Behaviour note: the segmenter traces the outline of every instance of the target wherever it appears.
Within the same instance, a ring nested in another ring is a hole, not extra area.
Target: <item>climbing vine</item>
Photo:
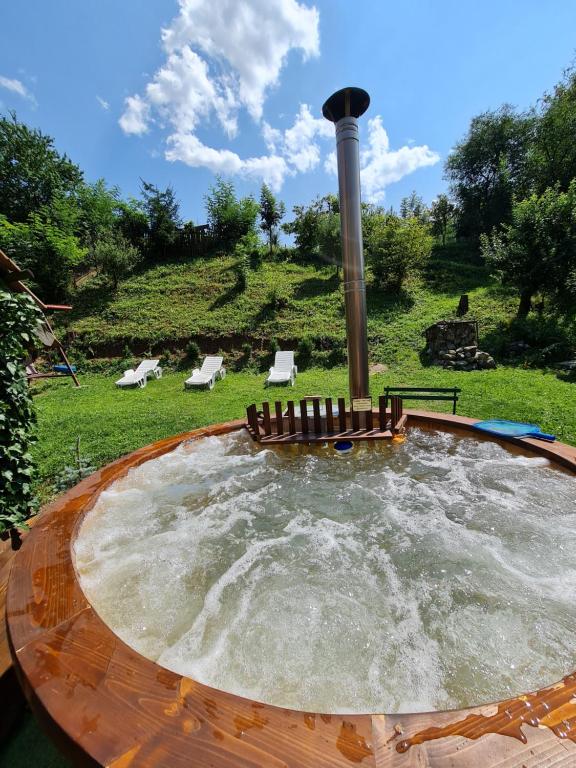
[[[25,373],[25,360],[34,329],[41,314],[31,298],[24,294],[15,294],[5,291],[0,285],[0,534],[4,538],[10,530],[13,541],[17,540],[16,529],[25,527],[25,521],[34,511],[34,496],[32,486],[33,459],[29,449],[35,440],[35,415]]]

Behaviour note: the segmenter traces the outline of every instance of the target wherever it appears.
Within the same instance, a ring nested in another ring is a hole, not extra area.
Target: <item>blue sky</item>
[[[414,188],[429,202],[445,188],[442,165],[452,146],[463,136],[472,116],[507,102],[527,108],[558,81],[576,53],[576,1],[502,0],[414,0],[410,3],[381,0],[171,0],[24,0],[0,5],[3,44],[0,48],[0,111],[16,110],[19,118],[56,138],[56,145],[82,167],[89,181],[102,177],[128,195],[138,195],[140,177],[161,187],[172,184],[180,201],[183,216],[201,224],[205,218],[202,198],[218,173],[233,179],[240,193],[257,195],[263,177],[276,188],[288,207],[338,189],[333,169],[333,128],[321,118],[321,103],[335,90],[346,85],[359,85],[371,93],[371,108],[361,120],[363,157],[363,197],[395,207]]]

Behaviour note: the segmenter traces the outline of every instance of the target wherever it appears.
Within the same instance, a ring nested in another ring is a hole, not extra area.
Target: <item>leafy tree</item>
[[[459,215],[457,224],[459,234],[477,239],[481,233],[486,233],[502,223],[510,221],[514,196],[522,197],[531,190],[528,169],[528,155],[534,132],[535,119],[533,115],[517,114],[511,106],[505,105],[495,112],[487,112],[473,118],[467,135],[464,140],[458,143],[446,161],[445,172],[451,183],[451,189],[458,206]]]
[[[31,129],[17,120],[15,113],[11,113],[9,117],[0,117],[0,209],[0,213],[13,222],[25,222],[31,214],[38,211],[42,206],[49,205],[55,196],[72,194],[82,182],[82,171],[65,155],[61,155],[54,147],[54,140],[35,129]]]
[[[94,251],[94,260],[100,271],[111,279],[114,289],[117,288],[119,279],[126,276],[132,272],[140,259],[140,252],[129,241],[120,234],[114,234],[101,239],[97,242]]]
[[[576,295],[576,180],[572,180],[566,193],[555,189],[549,189],[539,196],[535,194],[514,204],[512,212],[512,222],[504,225],[502,229],[482,238],[482,251],[488,265],[504,284],[515,286],[520,294],[518,317],[525,318],[530,311],[533,297],[537,292],[549,295],[559,301],[573,302]]]
[[[446,243],[446,240],[449,228],[453,221],[456,209],[447,196],[441,193],[432,203],[430,209],[430,220],[432,227],[432,233],[441,238],[443,247]]]
[[[45,300],[57,300],[65,297],[69,292],[72,270],[86,258],[86,250],[82,248],[74,235],[62,230],[48,218],[48,212],[44,209],[31,215],[27,223],[11,223],[4,217],[0,216],[0,248],[15,260],[21,268],[31,270],[34,275],[34,284],[40,289]]]
[[[94,249],[99,239],[108,237],[114,231],[117,226],[120,210],[119,190],[115,187],[108,189],[103,178],[92,184],[81,184],[75,194],[75,201],[77,208],[77,220],[76,229],[81,242],[90,249]]]
[[[263,231],[267,233],[269,244],[269,255],[272,257],[274,237],[280,222],[285,214],[285,206],[283,202],[276,199],[269,187],[264,183],[261,188],[260,203],[260,211],[259,211],[261,222],[260,226]]]
[[[126,201],[124,200],[119,201],[118,208],[118,216],[116,222],[116,227],[122,236],[142,253],[144,253],[146,248],[148,235],[148,218],[140,201],[131,198]]]
[[[427,207],[422,198],[414,191],[410,195],[410,196],[402,198],[400,205],[400,214],[403,219],[412,218],[416,218],[421,223],[426,224],[429,220],[429,212]]]
[[[430,256],[433,240],[428,227],[414,217],[404,219],[391,213],[382,214],[373,221],[371,231],[366,244],[368,259],[372,269],[376,283],[386,290],[399,290],[408,274],[422,268]]]
[[[251,197],[237,199],[233,184],[218,178],[215,184],[205,198],[209,228],[217,250],[225,252],[232,251],[241,238],[250,233],[256,231],[256,220],[259,210],[259,204]]]
[[[332,211],[319,214],[317,232],[319,254],[323,261],[335,265],[337,276],[342,262],[342,248],[340,224],[340,214]]]
[[[563,79],[554,89],[552,93],[545,94],[542,100],[539,116],[535,124],[535,140],[529,159],[531,175],[535,178],[536,192],[542,192],[549,187],[558,186],[562,190],[567,190],[572,179],[576,177],[576,70],[570,69],[565,74]]]
[[[148,231],[147,251],[149,258],[159,257],[166,258],[170,248],[176,241],[181,223],[179,215],[179,204],[176,199],[173,189],[169,186],[163,192],[154,185],[142,180],[142,208],[147,217]]]
[[[326,214],[339,214],[339,200],[337,196],[330,194],[315,200],[308,206],[293,206],[294,220],[283,225],[283,231],[294,236],[296,253],[301,262],[317,262],[327,254],[325,241],[323,254],[320,253],[320,220]],[[330,253],[328,257],[331,262],[334,258],[334,254]]]

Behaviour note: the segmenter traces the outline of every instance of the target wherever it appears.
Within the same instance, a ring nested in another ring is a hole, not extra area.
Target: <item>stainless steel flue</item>
[[[358,127],[357,119],[368,109],[370,98],[366,91],[358,88],[345,88],[333,94],[324,104],[322,110],[325,118],[335,123],[336,133],[343,268],[349,374],[349,390],[351,399],[369,397],[369,382],[366,299],[361,218],[360,175]]]

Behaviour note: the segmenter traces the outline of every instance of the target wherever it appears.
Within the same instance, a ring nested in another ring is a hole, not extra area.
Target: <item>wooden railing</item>
[[[281,401],[275,401],[272,406],[269,402],[263,402],[260,411],[254,403],[246,409],[248,430],[254,439],[260,442],[271,443],[310,442],[391,438],[405,427],[406,418],[403,414],[402,398],[395,396],[390,397],[390,411],[387,407],[387,398],[380,395],[377,410],[364,409],[365,399],[362,409],[354,408],[354,400],[347,411],[345,398],[337,398],[336,409],[332,398],[311,397],[300,400],[297,411],[294,401],[288,401],[284,410]]]

